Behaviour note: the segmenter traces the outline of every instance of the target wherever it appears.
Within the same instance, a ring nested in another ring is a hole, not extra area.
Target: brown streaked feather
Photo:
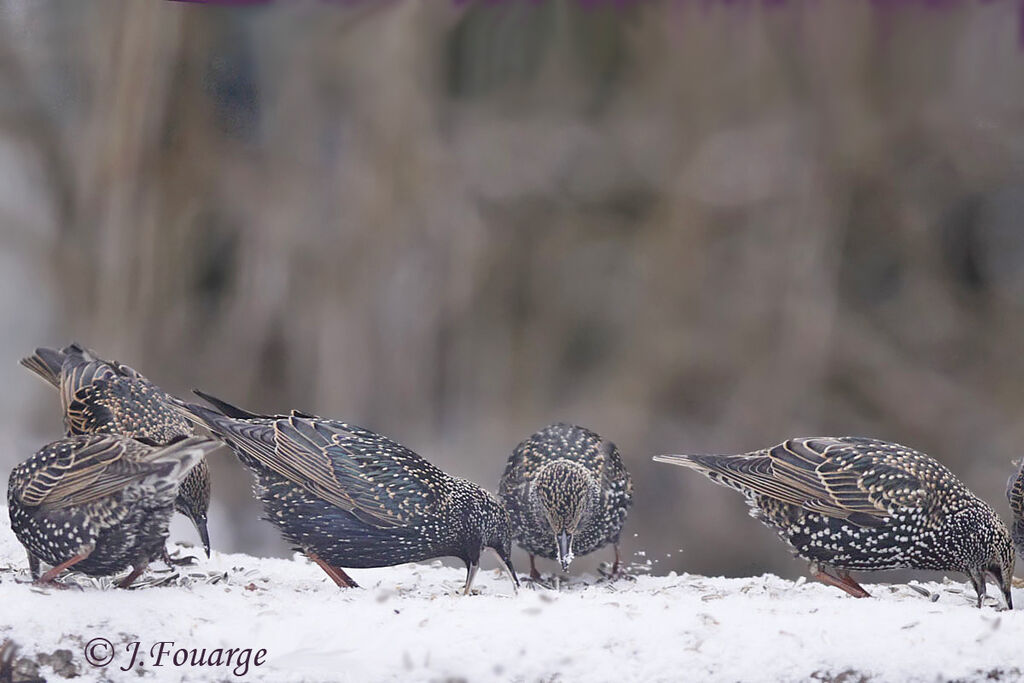
[[[1016,517],[1024,517],[1024,463],[1021,463],[1017,472],[1010,477],[1007,483],[1007,489],[1006,493],[1009,504],[1012,511]]]
[[[151,475],[165,473],[169,475],[177,467],[181,467],[182,475],[198,462],[206,452],[216,447],[216,441],[197,437],[182,440],[169,447],[151,447],[125,437],[101,435],[92,437],[76,448],[72,448],[45,467],[31,473],[18,495],[19,500],[26,505],[59,508],[89,503],[118,492]]]
[[[294,415],[276,423],[278,449],[283,458],[312,467],[303,467],[305,475],[328,474],[319,484],[326,484],[333,494],[342,494],[350,502],[352,511],[360,513],[361,518],[376,525],[394,526],[406,523],[436,502],[429,487],[422,483],[432,477],[441,477],[442,473],[416,454],[386,437],[347,424]],[[396,480],[405,482],[403,500],[411,505],[396,504],[392,499],[396,490]],[[383,481],[388,483],[389,491],[385,494],[380,485]],[[390,502],[385,504],[381,495],[388,495]]]
[[[61,370],[64,356],[62,352],[45,347],[41,347],[36,349],[32,356],[21,359],[20,364],[36,374],[54,387],[59,389]]]
[[[199,405],[180,403],[178,407],[225,439],[242,454],[257,461],[261,466],[296,484],[325,501],[355,515],[365,522],[381,528],[408,524],[428,514],[438,499],[430,483],[448,476],[415,453],[388,438],[357,426],[319,418],[296,411],[288,416],[261,416],[241,410],[222,400],[195,392],[222,411],[253,416],[248,418],[235,418]]]
[[[874,526],[887,516],[892,506],[920,506],[926,494],[919,480],[904,470],[886,464],[873,449],[883,443],[868,439],[851,441],[828,438],[808,439],[791,439],[770,449],[736,456],[657,456],[656,460],[690,467],[718,477],[731,484],[769,498],[828,516],[846,519],[861,526]]]

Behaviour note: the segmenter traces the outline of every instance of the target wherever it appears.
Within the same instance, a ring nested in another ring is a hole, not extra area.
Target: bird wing
[[[386,526],[409,525],[429,515],[439,500],[438,485],[446,479],[447,475],[407,448],[383,436],[357,426],[335,421],[319,419],[294,413],[290,417],[275,421],[277,462],[290,468],[293,473],[289,478],[324,498],[352,512],[368,523]]]
[[[757,494],[828,516],[842,518],[862,526],[874,526],[881,523],[893,505],[918,505],[925,494],[919,479],[893,463],[892,459],[900,450],[920,456],[917,452],[884,442],[868,439],[822,437],[790,439],[770,449],[744,455],[726,456],[682,456],[682,461],[665,457],[664,461],[695,467],[728,484],[753,491]]]
[[[80,442],[68,441],[56,443],[54,456],[30,472],[18,495],[20,501],[25,505],[34,506],[44,505],[55,508],[86,504],[116,493],[153,474],[172,471],[176,463],[163,460],[165,449],[150,448],[126,438],[114,436],[95,436]]]

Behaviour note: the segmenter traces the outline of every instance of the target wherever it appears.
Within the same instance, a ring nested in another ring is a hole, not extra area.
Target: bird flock
[[[66,433],[12,469],[7,502],[13,531],[26,550],[33,581],[53,586],[65,570],[101,577],[125,574],[117,585],[127,589],[152,561],[176,562],[166,550],[169,520],[176,510],[193,521],[209,557],[207,514],[211,493],[207,456],[225,444],[253,476],[253,494],[262,504],[264,516],[294,548],[316,563],[341,588],[358,586],[344,569],[381,567],[442,557],[456,557],[466,565],[465,593],[470,593],[484,550],[492,551],[516,588],[521,584],[511,560],[513,542],[530,554],[529,582],[546,586],[534,558],[554,560],[567,572],[573,559],[611,545],[615,555],[608,578],[623,576],[618,543],[633,500],[633,483],[615,443],[584,427],[552,423],[525,439],[510,453],[496,496],[474,482],[446,473],[388,437],[352,424],[296,411],[277,415],[256,414],[197,390],[206,405],[185,401],[167,393],[133,369],[74,343],[60,350],[41,348],[20,362],[58,390]],[[657,455],[653,460],[692,469],[744,496],[752,515],[774,531],[809,567],[812,576],[857,598],[870,596],[849,572],[903,568],[960,572],[972,581],[981,608],[989,579],[999,587],[1007,609],[1012,609],[1011,583],[1016,551],[1024,553],[1024,462],[1008,481],[1007,496],[1014,522],[1009,529],[991,506],[970,491],[950,470],[928,455],[898,444],[861,437],[792,438],[773,447],[737,455]]]

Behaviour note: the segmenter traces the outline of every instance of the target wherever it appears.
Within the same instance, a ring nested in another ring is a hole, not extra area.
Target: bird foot
[[[70,590],[72,589],[85,590],[81,585],[74,583],[63,583],[55,580],[43,581],[40,579],[36,579],[28,582],[18,582],[41,588],[52,588],[58,590]]]
[[[554,583],[552,582],[545,581],[538,571],[536,575],[532,574],[528,577],[521,578],[522,582],[535,591],[539,587],[544,589],[551,590],[555,589]]]
[[[185,566],[197,565],[199,561],[197,557],[189,555],[178,555],[172,556],[169,551],[165,548],[161,559],[168,567]]]
[[[610,565],[607,563],[602,563],[598,565],[597,570],[604,581],[613,581],[620,580],[637,581],[637,576],[627,571],[620,565]]]

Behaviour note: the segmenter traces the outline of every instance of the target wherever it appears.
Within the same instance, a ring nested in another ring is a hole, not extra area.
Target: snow
[[[1024,675],[1024,613],[974,608],[972,588],[959,581],[917,584],[936,598],[934,602],[908,586],[866,585],[876,598],[857,600],[820,584],[766,576],[732,579],[673,574],[607,582],[591,577],[575,578],[558,590],[525,587],[515,596],[508,578],[495,570],[480,571],[473,597],[459,594],[465,571],[436,563],[349,572],[364,587],[342,591],[305,558],[269,559],[214,552],[213,558],[173,572],[156,565],[143,578],[151,585],[135,590],[100,589],[93,580],[81,576],[82,591],[30,586],[24,553],[9,528],[7,510],[0,508],[0,641],[9,638],[20,646],[19,657],[33,658],[63,648],[70,650],[81,681],[139,680],[138,671],[120,672],[130,661],[129,643],[137,641],[147,680],[392,681],[427,680],[708,681],[1015,680]],[[161,641],[174,641],[173,648],[252,648],[245,676],[233,675],[233,666],[175,667],[169,654],[160,668],[150,665],[149,649]],[[90,667],[82,654],[85,641],[104,636],[115,644],[115,661],[106,668]],[[267,650],[262,666],[252,664],[259,648]],[[51,680],[59,677],[45,666],[39,674]],[[1024,591],[1017,589],[1013,598],[1024,605]]]

